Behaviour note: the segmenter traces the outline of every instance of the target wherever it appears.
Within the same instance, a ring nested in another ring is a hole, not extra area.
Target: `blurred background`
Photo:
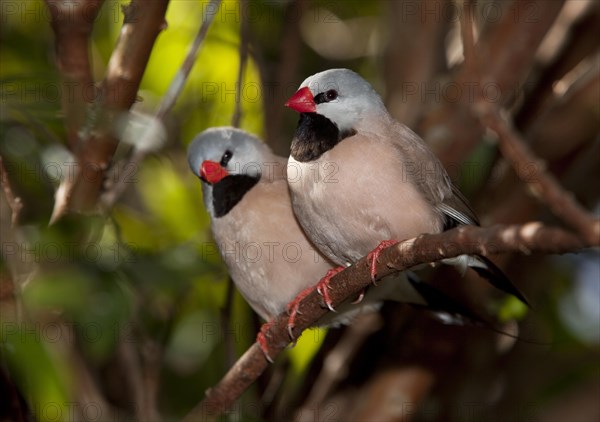
[[[186,55],[210,4],[202,1],[171,0],[165,17],[168,24],[155,41],[133,108],[135,123],[118,132],[120,142],[102,182],[102,194],[93,212],[71,213],[49,226],[56,190],[76,164],[63,106],[70,94],[56,65],[55,39],[46,2],[2,0],[0,15],[0,152],[4,169],[1,199],[2,259],[0,263],[1,421],[142,420],[177,420],[184,416],[254,341],[260,322],[236,291],[228,294],[228,274],[211,239],[208,216],[203,206],[200,183],[187,168],[186,147],[195,134],[208,127],[233,123],[238,97],[241,110],[240,127],[260,136],[278,153],[287,157],[297,115],[282,105],[308,75],[333,67],[350,67],[372,82],[395,117],[411,127],[430,144],[480,215],[483,225],[540,220],[551,225],[561,224],[527,190],[520,177],[500,155],[493,135],[484,129],[473,112],[475,89],[483,93],[484,100],[500,106],[550,172],[586,207],[598,214],[600,193],[600,4],[597,0],[478,1],[473,4],[476,68],[465,65],[461,37],[462,1],[443,0],[313,1],[226,1],[220,4],[183,91],[155,137],[144,132]],[[384,306],[380,316],[370,316],[347,328],[310,330],[261,377],[222,420],[256,421],[305,420],[589,421],[600,420],[600,259],[597,248],[558,256],[518,254],[492,257],[535,304],[529,311],[491,291],[475,275],[462,278],[449,269],[427,270],[421,276],[456,298],[505,322],[519,320],[521,341],[481,328],[443,325],[425,311],[398,304]],[[122,1],[106,0],[94,20],[88,47],[93,80],[102,82],[123,24]],[[242,49],[248,52],[240,91],[236,88]],[[17,222],[7,190],[20,199]],[[91,108],[85,112],[88,125],[96,115]],[[119,183],[125,191],[110,197]],[[139,161],[130,160],[140,150]]]

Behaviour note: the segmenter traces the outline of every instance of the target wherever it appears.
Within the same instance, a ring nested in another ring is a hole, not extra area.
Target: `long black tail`
[[[500,290],[512,295],[516,297],[526,305],[531,308],[530,302],[526,297],[508,278],[501,269],[496,266],[491,260],[483,256],[478,255],[470,257],[474,259],[469,261],[468,266],[476,272],[482,277],[489,281],[492,285]]]

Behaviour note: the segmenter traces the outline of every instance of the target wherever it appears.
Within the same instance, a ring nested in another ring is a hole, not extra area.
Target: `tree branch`
[[[500,21],[485,30],[478,42],[477,66],[462,66],[455,74],[452,83],[467,92],[470,86],[477,93],[491,89],[487,94],[489,100],[501,107],[514,100],[515,93],[519,92],[521,82],[530,70],[535,59],[535,53],[546,34],[553,24],[563,5],[565,0],[549,1],[534,0],[530,1],[513,0],[501,3],[504,8]],[[459,101],[438,101],[433,105],[416,130],[431,144],[441,162],[445,165],[461,163],[481,139],[482,131],[472,110],[473,100],[470,94],[460,95]],[[474,67],[478,67],[478,74],[473,74]],[[505,48],[511,45],[518,45],[518,48]]]
[[[510,128],[495,109],[481,102],[478,110],[482,124],[493,130],[498,136],[500,149],[503,155],[512,165],[519,178],[527,185],[531,194],[548,205],[551,211],[571,227],[579,232],[582,238],[590,244],[595,244],[600,238],[600,220],[595,218],[574,199],[573,194],[563,189],[559,183],[550,173],[546,172],[544,162],[537,157],[515,131]]]
[[[20,213],[22,209],[23,205],[20,197],[15,196],[11,187],[6,168],[5,168],[2,156],[0,156],[0,184],[4,193],[7,202],[11,211],[11,225],[14,229],[18,225],[18,221]]]
[[[596,239],[594,243],[586,244],[576,236],[562,229],[544,227],[541,223],[533,222],[523,225],[504,226],[500,225],[484,228],[473,226],[465,226],[437,234],[425,234],[385,249],[381,254],[377,267],[378,278],[383,278],[387,276],[419,265],[465,254],[474,254],[487,255],[492,253],[511,252],[530,253],[534,252],[557,253],[564,253],[577,251],[587,246],[599,246],[600,239]],[[208,390],[205,397],[186,417],[186,421],[200,420],[208,416],[215,416],[228,409],[268,366],[268,361],[256,342],[243,355],[216,386]],[[371,284],[370,273],[366,257],[357,262],[332,278],[330,296],[335,307]],[[295,333],[299,336],[302,331],[311,326],[328,312],[317,293],[313,292],[302,301],[296,322]],[[275,358],[290,342],[287,327],[288,316],[284,313],[276,318],[267,330],[268,350],[270,356]]]
[[[248,21],[241,13],[240,35],[239,58],[239,63],[238,74],[236,84],[235,108],[231,125],[234,127],[239,127],[241,122],[242,112],[242,91],[245,71],[248,55]],[[240,4],[241,10],[247,10],[247,0],[240,0]]]
[[[55,37],[55,43],[57,59],[57,66],[62,75],[63,83],[62,107],[66,120],[68,142],[72,151],[76,151],[79,144],[79,130],[84,126],[87,108],[94,100],[96,92],[89,57],[89,38],[96,18],[104,0],[90,0],[83,2],[77,2],[61,0],[46,0],[51,19],[51,24]]]
[[[139,86],[157,36],[167,26],[164,18],[169,0],[159,0],[148,2],[133,0],[130,4],[123,8],[125,18],[119,39],[109,62],[106,76],[99,90],[99,97],[88,119],[90,123],[79,128],[80,136],[83,141],[76,152],[78,166],[73,179],[66,178],[57,191],[55,204],[51,220],[51,224],[71,210],[90,212],[95,206],[101,190],[104,174],[108,167],[118,143],[111,130],[114,118],[131,107],[136,99]]]
[[[169,87],[162,99],[156,112],[155,117],[159,122],[164,123],[166,116],[170,113],[181,93],[195,63],[201,47],[209,29],[220,6],[221,0],[212,0],[208,7],[205,8],[206,12],[202,17],[202,24],[197,33],[179,70],[173,78]],[[110,190],[103,195],[101,201],[104,208],[109,210],[113,206],[126,189],[127,185],[128,177],[123,175]],[[136,148],[125,168],[137,168],[149,151],[147,148]],[[139,144],[142,145],[149,143],[142,139]],[[155,134],[146,132],[147,137],[155,136]]]
[[[202,24],[199,29],[192,44],[189,49],[187,55],[178,72],[173,79],[169,88],[162,100],[156,115],[158,119],[163,120],[173,107],[183,88],[196,61],[200,48],[215,17],[220,6],[221,0],[211,0],[210,4],[206,8],[206,13],[202,17]]]

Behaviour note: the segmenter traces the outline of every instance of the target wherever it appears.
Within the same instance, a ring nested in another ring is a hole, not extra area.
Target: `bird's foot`
[[[295,320],[297,315],[301,313],[299,309],[300,302],[316,289],[316,286],[310,286],[301,291],[287,306],[287,312],[289,316],[287,326],[288,332],[290,339],[294,340],[293,329],[295,326]]]
[[[379,256],[384,249],[400,242],[393,240],[382,240],[380,244],[367,255],[367,262],[370,267],[370,273],[372,282],[376,285],[375,281],[377,276],[377,264]]]
[[[358,296],[355,300],[351,302],[352,305],[356,305],[361,303],[364,298],[366,290],[367,289],[362,289]]]
[[[293,332],[295,325],[295,320],[298,314],[300,314],[299,307],[301,301],[311,293],[316,290],[318,294],[322,296],[326,306],[331,311],[335,312],[328,292],[330,280],[333,276],[342,271],[345,267],[339,266],[341,267],[330,269],[324,277],[314,286],[309,287],[303,290],[288,304],[287,309],[288,315],[289,315],[287,327],[289,335],[292,340],[295,339]]]
[[[262,325],[258,334],[257,333],[256,341],[258,344],[266,359],[271,363],[273,363],[273,359],[270,356],[268,352],[268,344],[267,339],[268,335],[268,331],[274,323],[273,321],[269,321]]]
[[[336,312],[332,305],[332,301],[329,295],[330,284],[331,278],[346,268],[344,266],[340,266],[335,268],[329,269],[325,276],[320,280],[316,287],[318,294],[322,296],[325,304],[330,311]]]

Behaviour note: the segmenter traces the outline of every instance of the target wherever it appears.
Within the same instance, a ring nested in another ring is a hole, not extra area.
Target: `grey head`
[[[256,184],[262,175],[265,163],[273,160],[273,155],[269,147],[254,136],[242,130],[231,127],[218,127],[205,130],[193,139],[188,148],[188,163],[192,172],[201,179],[205,205],[212,217],[219,217],[225,214],[242,199],[244,194]]]
[[[308,87],[313,95],[316,105],[315,112],[331,120],[342,131],[361,128],[361,121],[368,117],[378,117],[389,116],[380,96],[370,84],[358,74],[348,69],[340,68],[327,70],[313,75],[304,80],[299,88]]]

